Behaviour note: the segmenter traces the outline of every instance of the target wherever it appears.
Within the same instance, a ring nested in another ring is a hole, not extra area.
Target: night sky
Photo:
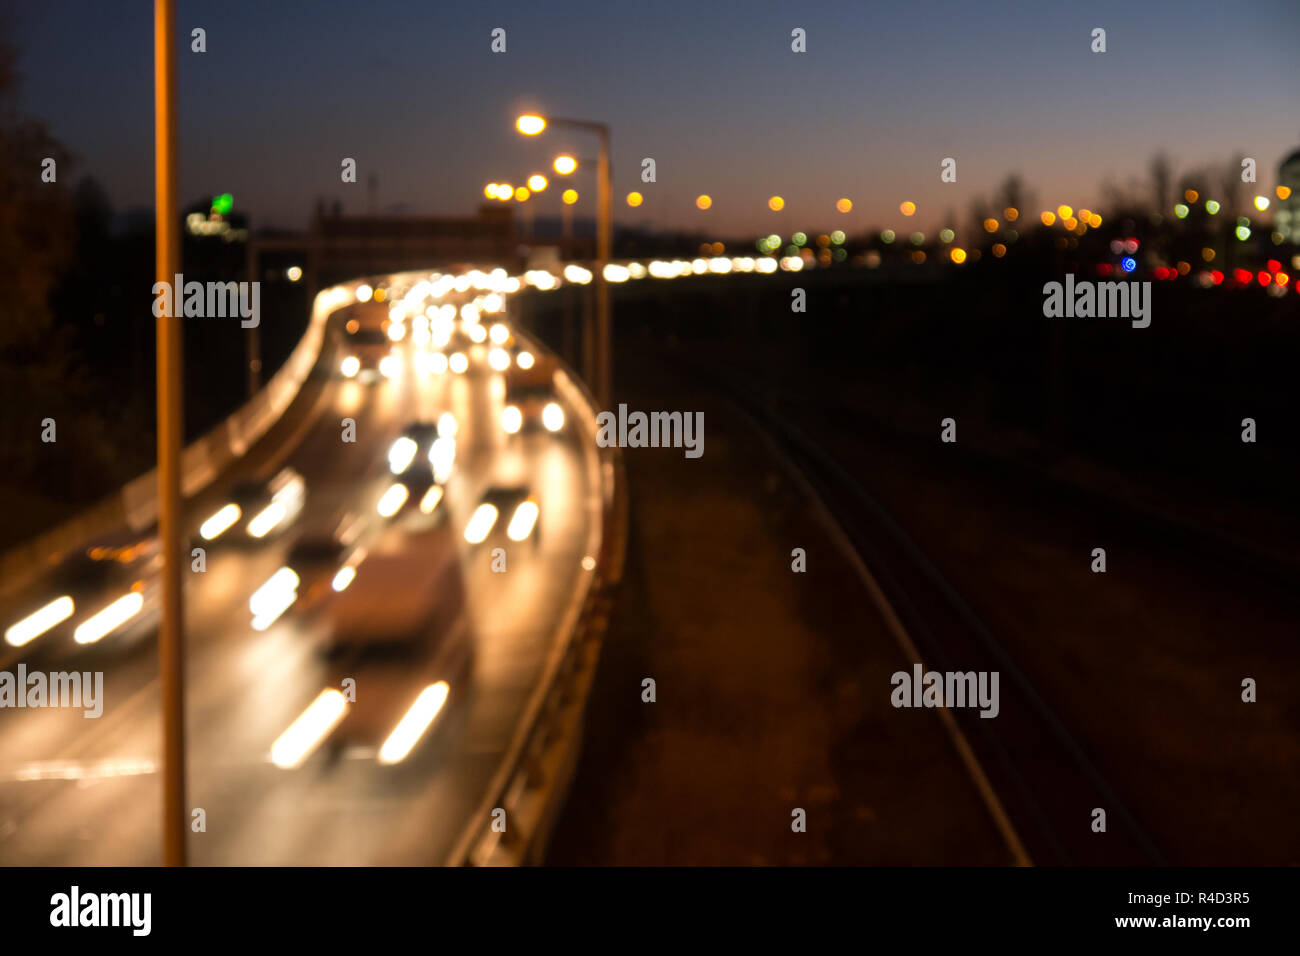
[[[366,177],[378,174],[380,209],[463,214],[476,209],[487,181],[521,182],[561,151],[594,157],[592,139],[556,131],[527,141],[512,129],[520,107],[607,121],[613,126],[616,216],[622,224],[705,227],[719,235],[813,228],[938,227],[951,209],[964,224],[972,200],[1018,171],[1043,205],[1098,205],[1103,181],[1137,183],[1157,149],[1168,150],[1176,172],[1249,154],[1258,160],[1261,188],[1271,188],[1277,161],[1300,143],[1297,54],[1300,6],[1292,0],[1057,3],[912,2],[804,4],[786,2],[584,3],[282,2],[178,2],[181,203],[227,190],[256,226],[303,227],[318,196],[341,200],[347,212],[367,210]],[[20,107],[45,122],[106,188],[118,209],[152,204],[152,3],[52,0],[11,9],[8,26],[20,51]],[[594,212],[594,169],[577,173],[581,215]],[[948,155],[958,160],[958,183],[940,184],[939,162]],[[554,184],[542,198],[537,215],[556,215],[561,203]],[[340,183],[340,160],[358,159],[358,184]],[[641,186],[640,159],[657,160],[658,183]],[[190,53],[189,30],[207,30],[207,53]],[[1109,52],[1090,53],[1090,32],[1105,27]],[[507,29],[508,52],[490,53],[490,31]],[[807,30],[808,53],[791,53],[790,30]],[[920,207],[916,218],[902,221],[896,206],[908,198]],[[631,188],[647,196],[639,210],[621,202]],[[693,207],[701,191],[715,199],[708,214]],[[786,198],[784,214],[767,211],[772,193]],[[841,195],[856,203],[847,217],[833,210]]]

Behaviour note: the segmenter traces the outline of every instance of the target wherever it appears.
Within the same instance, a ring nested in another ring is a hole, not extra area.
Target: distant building
[[[519,258],[519,239],[510,206],[484,206],[472,217],[344,216],[336,207],[330,212],[319,206],[306,234],[294,236],[255,235],[249,247],[249,273],[256,276],[261,270],[256,263],[268,252],[294,252],[299,258],[310,288],[316,288],[338,280],[367,274],[484,263],[511,267]]]
[[[1293,244],[1300,244],[1300,149],[1297,149],[1280,163],[1278,174],[1278,186],[1290,188],[1290,194],[1287,198],[1278,200],[1275,216],[1275,229],[1284,237],[1284,241]]]

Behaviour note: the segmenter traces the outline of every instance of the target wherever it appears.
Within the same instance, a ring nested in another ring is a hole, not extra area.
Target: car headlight
[[[522,426],[522,414],[519,408],[513,405],[509,405],[504,408],[502,414],[502,427],[507,434],[515,434],[519,432]]]

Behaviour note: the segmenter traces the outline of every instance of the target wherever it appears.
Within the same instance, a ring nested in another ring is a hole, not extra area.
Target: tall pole
[[[183,866],[186,862],[183,678],[181,559],[180,449],[182,437],[182,405],[181,382],[182,349],[180,316],[161,315],[156,320],[157,450],[159,537],[162,553],[162,619],[159,637],[159,656],[163,733],[162,764],[163,802],[163,861],[166,866]],[[175,33],[173,0],[155,0],[154,36],[155,58],[156,281],[172,284],[180,272],[175,153]]]
[[[610,137],[608,127],[601,123],[597,128],[599,136],[599,150],[597,167],[598,189],[597,284],[597,363],[596,392],[598,400],[606,409],[612,405],[612,353],[609,290],[604,272],[611,255],[612,233],[612,189],[610,165]]]

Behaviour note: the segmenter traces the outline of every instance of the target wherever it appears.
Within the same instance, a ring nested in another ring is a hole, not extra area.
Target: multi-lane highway
[[[566,419],[557,432],[527,423],[514,435],[503,429],[507,369],[517,370],[525,345],[512,341],[493,354],[492,326],[508,317],[487,288],[424,284],[401,301],[423,275],[396,277],[384,291],[402,328],[381,373],[369,382],[349,320],[371,321],[356,303],[330,317],[318,366],[289,411],[252,449],[186,506],[196,545],[206,548],[206,569],[186,569],[186,698],[191,861],[200,864],[415,864],[441,861],[472,820],[512,738],[566,613],[589,587],[600,540],[601,490],[596,448],[578,418],[591,413],[554,396]],[[104,672],[102,716],[91,720],[72,708],[0,709],[0,861],[9,864],[147,864],[160,862],[160,726],[156,646],[147,626],[153,603],[151,571],[145,570],[138,618],[88,644],[76,638],[89,613],[120,596],[77,592],[76,613],[30,640],[0,644],[2,670]],[[443,438],[454,430],[454,459],[436,507],[416,483],[395,515],[384,516],[401,496],[390,455],[408,424],[441,422]],[[288,563],[295,543],[348,528],[341,554],[356,572],[344,590],[299,576],[297,600],[269,623],[294,589],[263,591],[257,628],[249,601]],[[338,631],[336,620],[373,614],[374,634],[387,635],[392,620],[417,620],[429,604],[442,605],[439,634],[462,633],[474,650],[470,669],[434,673],[438,646],[384,638],[360,646]],[[292,503],[267,535],[251,538],[247,525],[261,513],[245,507],[230,528],[204,541],[225,519],[203,525],[234,500],[241,482],[269,480],[287,467],[302,478],[302,510]],[[63,595],[67,568],[55,570],[4,599],[0,624],[7,629]],[[537,522],[521,542],[509,523],[522,494],[537,504]],[[485,500],[499,505],[498,518],[479,544],[471,525]],[[439,566],[449,554],[460,573],[432,578],[421,570]]]

